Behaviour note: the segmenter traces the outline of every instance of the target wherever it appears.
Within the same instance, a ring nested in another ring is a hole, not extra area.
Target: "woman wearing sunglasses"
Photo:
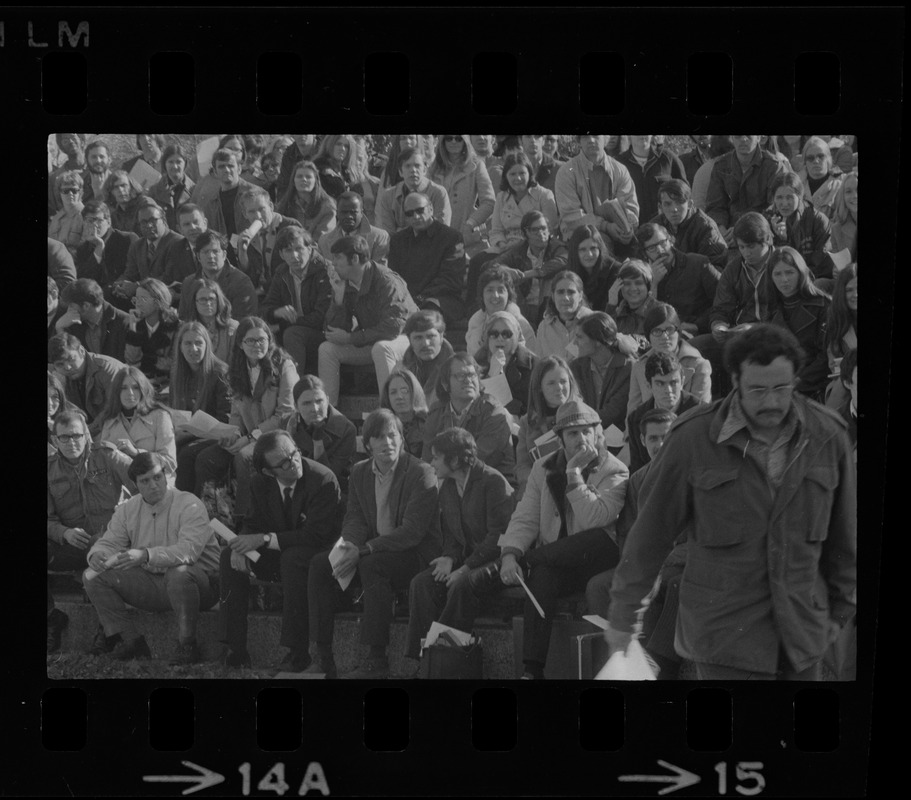
[[[513,398],[506,405],[506,409],[518,418],[527,412],[529,389],[531,376],[537,357],[519,341],[520,333],[519,323],[513,315],[506,311],[498,311],[489,315],[483,332],[482,343],[475,356],[476,360],[480,366],[482,380],[504,374]]]

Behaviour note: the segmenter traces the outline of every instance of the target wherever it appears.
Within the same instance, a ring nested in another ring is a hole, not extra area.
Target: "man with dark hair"
[[[315,660],[309,671],[325,673],[327,678],[336,676],[332,644],[334,629],[335,580],[344,581],[357,572],[363,591],[364,612],[360,626],[360,642],[369,647],[368,658],[357,668],[341,677],[351,679],[380,679],[388,676],[389,669],[386,651],[392,619],[394,594],[407,588],[413,577],[441,553],[437,480],[433,468],[405,452],[401,421],[389,409],[378,409],[370,414],[364,424],[363,437],[371,457],[353,466],[349,484],[348,502],[341,533],[341,559],[332,564],[327,553],[318,555],[311,561],[309,579],[310,634],[315,646]]]
[[[66,398],[84,412],[89,423],[90,432],[94,435],[100,431],[100,425],[93,424],[95,419],[105,407],[112,382],[115,376],[125,365],[115,358],[95,353],[89,353],[74,335],[67,333],[54,335],[48,342],[48,362],[65,380]]]
[[[675,238],[661,224],[647,223],[638,228],[636,234],[641,252],[650,265],[658,300],[674,306],[687,334],[709,333],[709,314],[712,307],[720,275],[719,271],[705,255],[681,251],[675,245]]]
[[[436,399],[428,414],[424,429],[423,460],[429,463],[432,459],[432,443],[436,434],[450,427],[460,427],[471,433],[476,442],[479,458],[488,466],[495,468],[513,485],[515,478],[515,454],[513,446],[509,412],[496,399],[482,391],[480,383],[480,368],[474,358],[466,353],[459,351],[441,365],[437,382]]]
[[[600,417],[597,412],[579,400],[569,400],[558,408],[553,429],[562,442],[560,450],[535,462],[522,496],[505,532],[499,540],[502,555],[499,572],[500,580],[507,585],[518,585],[521,575],[543,610],[543,618],[528,598],[525,602],[523,652],[525,671],[522,679],[542,679],[557,598],[582,589],[591,577],[615,566],[619,557],[614,524],[623,505],[629,473],[626,467],[605,449]]]
[[[430,198],[421,192],[411,192],[402,202],[407,227],[391,236],[389,250],[389,268],[404,279],[415,302],[421,308],[439,310],[450,325],[464,318],[465,308],[461,297],[467,268],[462,233],[433,218]]]
[[[341,194],[337,200],[336,227],[321,236],[318,244],[320,253],[326,260],[331,260],[331,247],[342,236],[360,235],[367,241],[370,251],[370,260],[386,266],[389,249],[390,237],[388,232],[372,225],[364,214],[363,199],[359,193],[348,191]]]
[[[712,158],[710,150],[712,136],[708,135],[690,135],[689,138],[693,144],[693,149],[685,153],[679,157],[685,171],[685,179],[688,185],[692,186],[695,175],[697,171],[701,166]]]
[[[680,531],[688,530],[688,550],[681,585],[676,637],[677,654],[696,663],[699,680],[777,679],[818,680],[822,656],[856,611],[856,502],[855,469],[845,425],[838,415],[793,391],[803,356],[795,336],[785,329],[763,323],[733,338],[725,347],[725,360],[735,388],[725,399],[693,411],[677,421],[642,486],[637,519],[627,539],[622,560],[614,575],[607,639],[612,649],[628,647],[636,614]]]
[[[302,228],[296,219],[283,216],[274,210],[273,203],[267,191],[259,186],[252,186],[239,194],[239,200],[246,222],[246,227],[238,233],[237,252],[239,266],[250,278],[255,287],[269,288],[275,271],[284,263],[277,246],[278,235],[286,228],[293,227]]]
[[[104,200],[104,193],[103,188],[110,175],[113,163],[107,143],[101,140],[94,140],[85,146],[84,159],[87,168],[83,175],[83,201],[94,199]]]
[[[278,323],[280,341],[297,363],[299,375],[308,370],[315,372],[318,367],[318,349],[324,338],[323,328],[332,297],[332,288],[329,278],[329,265],[317,251],[309,233],[299,226],[287,226],[281,230],[274,242],[274,247],[281,259],[281,265],[275,268],[274,275],[262,303],[262,315],[268,322]]]
[[[252,455],[255,474],[251,480],[251,505],[241,532],[221,553],[220,578],[220,624],[228,649],[223,658],[227,666],[250,665],[246,645],[250,571],[261,579],[282,582],[283,598],[281,644],[290,649],[280,667],[282,671],[300,672],[309,666],[309,622],[307,600],[307,584],[310,560],[333,544],[341,514],[341,501],[338,480],[327,467],[302,456],[290,434],[282,430],[265,432],[257,441]],[[257,551],[260,557],[255,563],[249,561],[245,554]]]
[[[60,290],[76,279],[76,270],[72,256],[63,243],[48,237],[48,276],[53,278]]]
[[[255,185],[241,178],[241,163],[237,152],[224,148],[220,148],[213,154],[212,165],[213,173],[219,184],[218,192],[198,198],[198,202],[211,228],[224,235],[230,243],[232,237],[245,229],[247,222],[241,202],[241,195]]]
[[[658,188],[658,214],[649,221],[661,225],[674,237],[676,249],[684,253],[697,253],[706,257],[721,270],[725,265],[728,253],[727,245],[714,220],[694,205],[690,186],[683,180],[673,179],[663,182]]]
[[[67,311],[56,321],[55,328],[57,333],[67,332],[75,336],[88,352],[103,354],[119,360],[124,360],[125,335],[131,320],[130,315],[116,308],[105,300],[102,288],[95,280],[81,278],[64,288],[60,298],[67,307]]]
[[[544,151],[545,135],[520,135],[519,140],[523,150],[531,162],[535,179],[538,184],[552,192],[554,191],[557,172],[564,162],[558,160],[552,155]],[[494,185],[494,191],[499,193],[499,185]]]
[[[143,237],[133,242],[128,251],[124,273],[114,281],[114,293],[125,298],[132,298],[135,294],[139,282],[146,278],[155,278],[169,285],[181,282],[185,278],[186,262],[177,258],[184,237],[168,228],[164,210],[151,199],[145,199],[138,212],[138,223]]]
[[[200,658],[196,635],[199,613],[213,606],[218,598],[217,581],[219,550],[203,503],[191,493],[168,488],[162,460],[158,453],[143,451],[134,458],[127,473],[140,493],[117,507],[104,534],[90,549],[87,558],[89,568],[83,575],[84,588],[99,617],[106,638],[97,637],[93,650],[95,654],[109,653],[113,658],[122,660],[151,656],[147,643],[137,630],[126,606],[152,611],[174,610],[178,627],[178,646],[171,665],[183,665],[197,662]]]
[[[232,308],[231,317],[238,320],[258,314],[258,296],[249,277],[227,261],[228,244],[226,238],[217,231],[207,229],[196,235],[195,254],[198,269],[196,273],[185,278],[181,286],[179,309],[179,317],[183,320],[191,319],[191,312],[194,307],[195,298],[191,296],[190,288],[197,278],[205,277],[216,281],[231,304]],[[188,219],[185,215],[180,214],[180,220]],[[191,212],[193,216],[201,212],[197,211]]]
[[[772,154],[759,147],[761,136],[748,136],[732,135],[734,150],[718,159],[713,165],[706,202],[706,212],[717,224],[729,247],[735,247],[733,226],[746,213],[751,211],[761,213],[769,203],[768,190],[774,177],[788,170],[786,166]]]
[[[442,535],[442,555],[430,561],[430,566],[412,579],[409,592],[409,622],[405,655],[413,659],[420,659],[420,641],[434,620],[469,633],[479,610],[481,593],[474,592],[472,574],[477,577],[499,557],[498,538],[505,532],[514,507],[513,489],[501,474],[478,459],[475,438],[463,428],[449,428],[436,435],[432,442],[432,466],[440,483],[439,498]]]
[[[446,325],[442,314],[434,310],[420,310],[409,316],[403,331],[409,340],[409,346],[402,358],[401,365],[416,376],[424,391],[428,406],[432,405],[436,395],[436,384],[440,367],[454,353],[451,344],[445,339]]]
[[[75,262],[78,278],[89,278],[94,280],[110,293],[110,286],[125,270],[130,246],[140,238],[135,233],[115,230],[111,225],[111,213],[106,203],[99,199],[86,201],[81,212],[83,221],[83,241],[76,250]]]
[[[319,376],[324,383],[330,402],[337,406],[339,394],[339,373],[341,364],[375,365],[378,387],[382,387],[409,345],[408,338],[402,334],[406,320],[417,308],[403,279],[392,270],[370,261],[367,241],[361,235],[340,238],[331,248],[334,269],[329,274],[332,290],[332,301],[327,310],[325,340],[318,349]]]
[[[697,396],[683,390],[683,368],[677,358],[666,353],[657,351],[650,354],[645,362],[645,377],[651,388],[652,396],[629,414],[626,425],[630,449],[630,471],[635,472],[647,463],[650,457],[646,444],[639,435],[641,420],[654,409],[672,412],[678,416],[702,403]]]
[[[651,135],[630,135],[630,148],[617,156],[616,160],[627,168],[636,190],[636,195],[639,205],[639,219],[649,221],[659,212],[659,186],[665,181],[672,179],[682,180],[686,177],[683,165],[675,154],[666,148],[658,149],[654,141],[655,137]]]
[[[404,212],[404,201],[411,192],[419,192],[429,199],[432,206],[432,217],[448,227],[451,221],[452,211],[449,196],[444,187],[430,180],[427,176],[427,165],[425,157],[420,150],[413,148],[404,148],[399,155],[399,174],[402,180],[380,192],[375,209],[376,226],[385,230],[390,236],[408,227],[408,219]]]
[[[47,569],[57,571],[82,571],[86,566],[86,551],[104,531],[116,507],[130,492],[125,488],[131,484],[127,472],[131,458],[118,450],[101,446],[92,442],[85,419],[79,411],[62,411],[54,420],[53,440],[57,449],[48,459],[47,494]],[[47,653],[59,650],[61,634],[68,621],[67,615],[55,607],[48,580],[47,599],[48,621]]]

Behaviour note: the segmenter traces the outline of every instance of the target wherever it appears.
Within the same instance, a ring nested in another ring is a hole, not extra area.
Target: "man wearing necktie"
[[[251,482],[251,506],[240,534],[222,551],[220,564],[221,584],[220,624],[221,640],[228,645],[222,659],[226,666],[234,667],[251,665],[246,645],[250,571],[254,571],[257,578],[282,583],[283,605],[281,644],[289,648],[289,652],[279,666],[279,670],[298,672],[309,667],[309,621],[307,597],[307,581],[310,561],[315,554],[331,547],[340,525],[341,497],[337,478],[328,468],[302,456],[291,436],[284,430],[274,430],[260,436],[252,453],[254,475]],[[258,561],[251,561],[246,554],[259,553]]]

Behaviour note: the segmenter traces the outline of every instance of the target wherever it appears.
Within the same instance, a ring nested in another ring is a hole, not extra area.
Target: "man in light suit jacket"
[[[226,666],[242,666],[251,664],[246,648],[249,581],[251,567],[258,578],[282,582],[283,606],[281,643],[290,649],[279,669],[298,672],[310,666],[307,596],[307,579],[311,558],[333,545],[341,514],[341,497],[337,478],[327,467],[302,456],[290,434],[281,429],[263,433],[253,450],[253,466],[256,473],[251,480],[252,504],[241,533],[221,552],[220,569],[221,604],[220,613],[221,638],[229,647],[223,658]],[[245,555],[255,551],[261,556],[255,563]]]

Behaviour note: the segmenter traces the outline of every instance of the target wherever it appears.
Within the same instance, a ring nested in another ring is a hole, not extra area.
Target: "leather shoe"
[[[337,668],[333,658],[325,658],[317,654],[313,659],[311,663],[303,672],[305,674],[324,674],[326,679],[334,679],[338,678]]]
[[[151,658],[151,653],[143,635],[133,639],[127,640],[121,640],[113,649],[110,654],[112,658],[119,660],[128,660],[138,658]]]
[[[227,648],[220,658],[222,665],[226,667],[232,668],[251,667],[251,662],[250,657],[246,650],[239,651],[235,651],[231,648]]]
[[[381,680],[389,677],[389,667],[387,659],[368,659],[357,668],[341,676],[342,679],[355,680]]]
[[[63,612],[58,609],[54,608],[47,617],[47,654],[53,654],[59,650],[61,643],[62,632],[67,626],[70,618]]]
[[[120,634],[115,634],[109,637],[105,635],[103,627],[99,624],[90,647],[88,653],[96,656],[109,654],[121,640]]]
[[[182,666],[197,663],[201,660],[197,643],[195,639],[186,642],[179,642],[176,649],[175,654],[169,662],[170,666]]]
[[[308,651],[299,651],[291,650],[285,656],[276,668],[278,672],[302,672],[310,666],[311,662],[311,658]]]

